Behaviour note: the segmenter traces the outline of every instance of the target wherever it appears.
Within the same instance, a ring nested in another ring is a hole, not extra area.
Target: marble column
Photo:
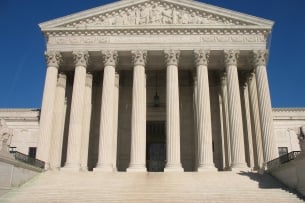
[[[114,110],[114,103],[115,81],[115,67],[117,63],[118,58],[117,51],[103,51],[102,53],[104,61],[104,72],[103,81],[102,102],[101,111],[100,130],[99,149],[98,158],[98,162],[96,168],[94,168],[94,171],[98,171],[111,172],[114,170],[113,161],[113,132],[114,126],[113,122]]]
[[[126,170],[129,172],[147,172],[146,165],[146,89],[145,85],[146,81],[145,71],[145,67],[147,52],[138,50],[132,52],[133,64],[134,64],[133,75],[133,80],[132,103],[132,109],[131,132],[131,146],[130,161],[129,168]]]
[[[197,116],[198,116],[196,112],[197,112],[198,106],[198,95],[197,97],[198,89],[198,85],[196,73],[192,73],[194,74],[193,78],[194,82],[193,97],[193,101],[194,123],[194,140],[198,140],[198,120]],[[198,143],[196,143],[194,144],[195,152],[195,161],[194,168],[197,169],[198,167],[199,160],[198,157],[199,152],[198,149]]]
[[[118,119],[119,101],[119,75],[117,72],[115,75],[115,83],[114,100],[114,111],[113,122],[114,126],[113,139],[113,165],[114,171],[117,171],[117,147],[118,129]]]
[[[53,170],[59,170],[61,166],[62,148],[63,142],[65,117],[66,113],[65,100],[66,87],[67,79],[66,75],[64,73],[60,73],[58,76],[56,91],[55,107],[53,117],[54,115],[53,122],[53,127],[51,144],[52,152],[50,155],[50,168]]]
[[[257,93],[257,88],[255,75],[254,71],[248,75],[248,88],[250,101],[249,101],[252,120],[253,132],[254,137],[255,135],[255,139],[253,140],[254,146],[254,148],[256,163],[255,169],[259,169],[257,170],[263,169],[264,158],[263,157],[262,138],[261,129],[260,118],[258,102]]]
[[[194,52],[196,68],[197,72],[197,100],[198,104],[197,108],[198,130],[198,166],[197,171],[207,171],[209,170],[216,171],[213,161],[212,136],[211,120],[210,99],[209,85],[208,74],[208,69],[207,67],[209,55],[209,51],[201,50],[195,50]]]
[[[88,159],[89,142],[90,132],[91,117],[92,103],[92,86],[93,76],[91,73],[87,73],[86,77],[85,90],[84,105],[83,120],[82,129],[81,148],[81,155],[80,153],[81,159],[81,170],[84,171],[88,171],[88,165],[87,167]]]
[[[46,74],[44,90],[40,118],[40,133],[37,148],[37,158],[41,160],[45,161],[45,168],[48,170],[49,166],[50,146],[52,133],[52,124],[55,99],[56,88],[57,80],[58,69],[60,65],[62,58],[61,54],[58,52],[49,51],[45,53],[47,66],[47,70]]]
[[[258,50],[253,52],[253,63],[255,67],[258,98],[260,115],[261,126],[262,134],[262,141],[264,153],[264,162],[267,162],[277,157],[276,145],[274,133],[272,111],[270,95],[266,67],[266,60],[267,50]]]
[[[227,78],[228,98],[229,116],[231,141],[231,156],[232,162],[231,164],[232,170],[237,169],[235,170],[246,168],[245,155],[244,143],[243,128],[241,108],[241,103],[239,87],[238,75],[237,66],[237,62],[239,51],[231,50],[224,51]]]
[[[246,150],[247,148],[247,152],[248,158],[247,156],[248,165],[250,168],[254,168],[254,159],[253,152],[252,133],[252,129],[250,113],[250,109],[249,98],[248,87],[247,78],[246,80],[242,82],[241,86],[242,94],[241,93],[242,97],[243,108],[244,126],[245,144],[247,145]]]
[[[69,131],[68,136],[67,157],[66,161],[65,166],[62,170],[71,171],[80,171],[80,154],[81,150],[82,130],[83,117],[84,107],[85,85],[86,79],[86,67],[87,69],[89,55],[87,51],[76,51],[78,52],[73,52],[75,65],[74,82],[73,81],[72,99],[70,116]]]
[[[167,140],[166,138],[167,144],[166,148],[167,156],[167,161],[166,166],[164,170],[166,172],[178,172],[183,170],[181,163],[180,154],[180,127],[179,94],[178,71],[178,66],[180,51],[174,50],[164,50],[165,57],[165,61],[167,65],[167,69],[166,94],[166,134]]]
[[[225,159],[225,170],[231,170],[231,155],[230,136],[229,118],[228,107],[227,86],[227,75],[224,71],[220,76],[221,84],[221,90],[222,106],[223,112],[222,116],[224,129],[224,141]]]

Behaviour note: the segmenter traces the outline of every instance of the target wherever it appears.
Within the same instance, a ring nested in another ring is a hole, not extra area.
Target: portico
[[[126,171],[131,172],[147,172],[148,151],[147,148],[147,123],[152,121],[165,123],[164,133],[166,138],[164,144],[166,152],[164,172],[235,170],[250,168],[264,169],[264,163],[277,156],[275,145],[272,120],[272,113],[266,67],[267,50],[266,45],[273,22],[225,10],[219,12],[216,8],[193,1],[177,3],[171,0],[157,1],[138,1],[121,1],[113,4],[41,24],[41,28],[48,38],[46,55],[47,71],[40,122],[40,136],[37,155],[39,159],[45,160],[47,169],[69,171],[92,170],[96,172]],[[144,16],[155,11],[155,15]],[[157,98],[159,105],[155,104]]]

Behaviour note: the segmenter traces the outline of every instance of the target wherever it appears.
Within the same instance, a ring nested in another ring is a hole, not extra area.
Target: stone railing
[[[267,165],[268,170],[270,170],[280,166],[281,165],[286,163],[290,161],[295,159],[301,152],[299,151],[293,151],[289,153],[281,156],[275,159],[268,162]]]
[[[21,153],[17,151],[14,151],[10,153],[14,155],[15,160],[20,161],[27,164],[43,169],[44,169],[45,164],[46,163],[42,161],[31,157],[25,154]]]
[[[291,189],[295,190],[299,193],[304,197],[305,197],[305,153],[301,152],[292,152],[284,156],[282,156],[277,159],[273,160],[268,163],[268,169],[269,173],[280,181]]]

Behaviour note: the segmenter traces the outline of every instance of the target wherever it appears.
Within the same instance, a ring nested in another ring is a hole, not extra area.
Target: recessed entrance
[[[166,156],[166,146],[165,125],[165,121],[149,121],[147,122],[146,133],[146,140],[147,144],[146,149],[146,154],[147,162],[146,160],[147,170],[150,172],[162,172],[164,171]]]

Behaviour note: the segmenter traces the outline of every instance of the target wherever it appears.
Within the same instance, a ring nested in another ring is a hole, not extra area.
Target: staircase
[[[19,188],[13,190],[0,198],[0,202],[46,203],[53,202],[59,203],[82,202],[157,202],[215,202],[220,203],[237,202],[256,203],[273,202],[280,203],[285,202],[289,203],[304,202],[294,194],[289,192],[279,183],[269,175],[260,175],[256,173],[248,172],[242,172],[236,173],[232,172],[178,173],[106,173],[80,172],[56,172],[48,171],[37,176]]]

